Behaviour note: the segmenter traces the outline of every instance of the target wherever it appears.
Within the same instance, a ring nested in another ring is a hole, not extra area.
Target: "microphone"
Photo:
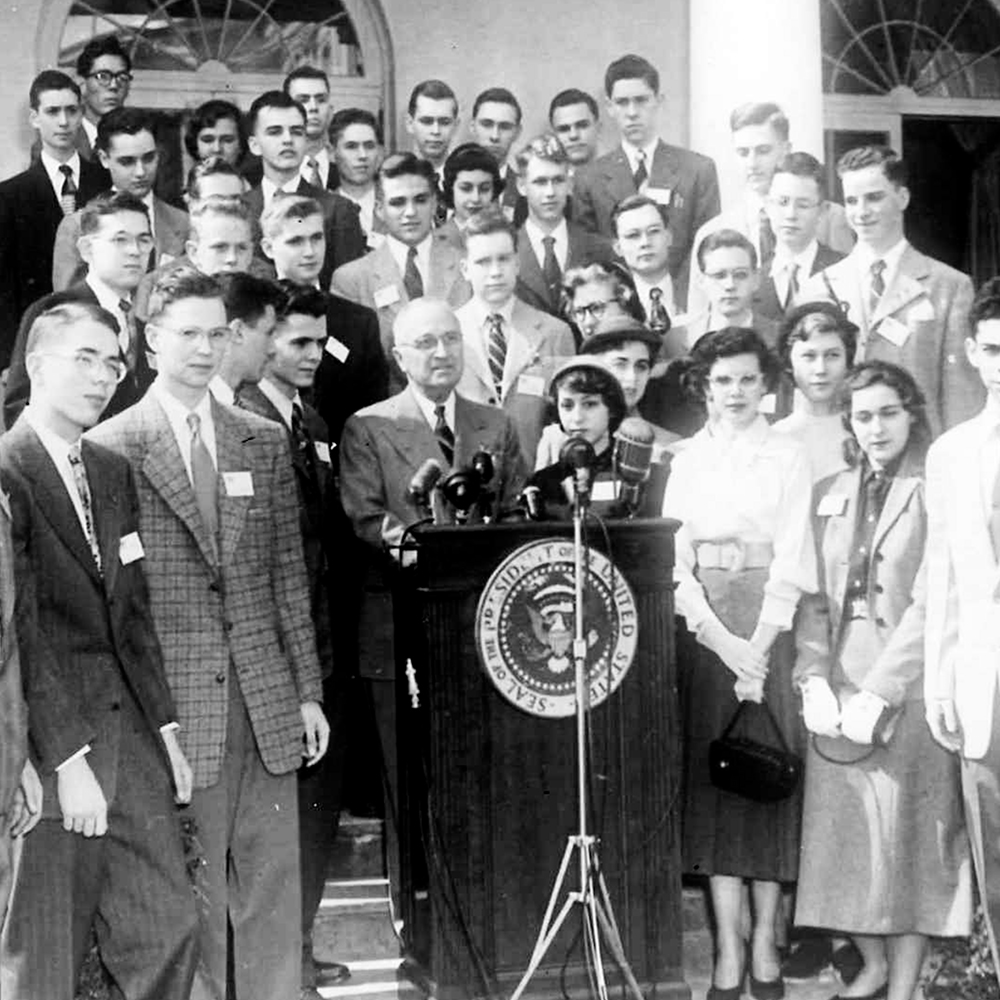
[[[478,510],[480,519],[487,523],[492,521],[495,497],[494,491],[488,488],[493,479],[495,470],[493,458],[489,452],[481,449],[474,454],[471,464],[472,471],[478,476],[481,488],[478,500]]]
[[[522,491],[519,498],[519,505],[526,513],[529,520],[534,521],[545,521],[546,513],[545,504],[539,486],[528,485]]]
[[[428,458],[418,469],[412,478],[407,489],[406,496],[409,502],[428,511],[430,507],[430,495],[444,473],[443,467],[439,461],[433,458]]]
[[[582,503],[586,502],[589,496],[591,475],[593,467],[596,463],[596,454],[592,445],[582,437],[577,436],[568,438],[560,450],[559,459],[561,464],[572,472],[574,481],[575,499]]]
[[[479,499],[482,492],[482,484],[478,473],[472,469],[464,469],[452,473],[442,484],[441,491],[445,499],[454,509],[456,513],[456,519],[459,524],[467,523],[471,511]]]
[[[628,417],[623,420],[615,434],[615,441],[613,455],[613,470],[622,483],[621,498],[630,514],[634,515],[638,509],[641,499],[642,488],[649,476],[653,449],[654,433],[650,425],[639,417]]]

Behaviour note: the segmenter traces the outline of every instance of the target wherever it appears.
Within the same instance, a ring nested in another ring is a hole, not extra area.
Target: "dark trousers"
[[[116,797],[109,805],[107,834],[91,838],[64,830],[60,819],[44,819],[24,839],[17,877],[0,949],[0,996],[7,1000],[73,1000],[92,925],[96,931],[101,958],[122,994],[132,1000],[188,1000],[195,971],[198,939],[195,901],[185,868],[178,817],[165,761],[155,745],[156,738],[130,697],[122,699],[122,727]]]
[[[233,975],[236,1000],[280,1000],[297,997],[300,989],[301,911],[298,829],[297,781],[294,773],[274,776],[264,768],[235,674],[231,669],[225,754],[219,779],[213,786],[195,790],[190,807],[198,823],[197,846],[202,859],[198,879],[202,961],[192,999],[225,998],[227,979],[227,920],[232,923]]]

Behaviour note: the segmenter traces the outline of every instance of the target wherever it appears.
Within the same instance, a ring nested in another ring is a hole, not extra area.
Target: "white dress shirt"
[[[882,274],[885,290],[889,288],[899,268],[901,258],[908,244],[906,238],[901,238],[894,246],[884,253],[878,255],[869,247],[858,241],[851,256],[855,262],[861,295],[861,301],[865,314],[866,325],[871,319],[868,313],[870,303],[872,279],[871,266],[877,260],[883,260],[886,266]]]
[[[320,187],[326,189],[329,177],[331,166],[328,148],[324,147],[315,153],[311,153],[307,152],[300,167],[300,177],[310,183],[312,183],[309,175],[310,171],[308,166],[310,159],[315,160],[320,178],[321,182]]]
[[[97,131],[97,124],[91,122],[89,118],[82,116],[81,123],[92,149],[96,149]]]
[[[258,382],[258,387],[268,400],[275,406],[288,430],[292,428],[293,408],[296,403],[301,407],[301,399],[297,391],[292,399],[281,391],[272,381],[265,377]]]
[[[43,148],[40,155],[41,163],[45,169],[51,183],[57,200],[62,198],[62,189],[66,179],[65,174],[59,169],[63,166],[69,166],[72,172],[73,181],[78,190],[81,180],[81,173],[80,154],[76,152],[66,161],[58,161]]]
[[[547,237],[552,237],[554,241],[553,250],[561,271],[565,272],[568,258],[568,227],[565,219],[561,219],[555,229],[550,232],[545,232],[530,216],[525,220],[524,229],[540,267],[544,268],[545,250],[543,239]]]
[[[99,305],[113,315],[119,324],[119,345],[123,353],[127,353],[130,346],[130,328],[125,315],[120,306],[120,302],[124,299],[131,302],[131,294],[121,295],[113,290],[103,280],[89,272],[84,280],[94,293],[98,300]]]
[[[792,267],[797,267],[796,279],[799,287],[811,276],[818,248],[818,241],[814,239],[798,254],[792,255],[780,244],[776,245],[775,254],[770,271],[779,303],[784,304],[787,298]]]
[[[419,407],[429,426],[433,430],[437,422],[436,407],[442,404],[434,402],[426,396],[415,386],[411,385],[411,391]],[[445,422],[451,431],[455,434],[455,417],[456,395],[453,390],[444,402],[444,416]]]
[[[470,300],[466,307],[471,315],[474,323],[474,327],[479,333],[479,344],[485,357],[489,359],[489,335],[490,331],[489,316],[499,314],[503,320],[502,329],[508,349],[508,355],[512,335],[516,333],[512,317],[515,299],[512,295],[503,306],[493,306],[476,297]]]
[[[287,194],[297,194],[301,178],[300,174],[279,186],[265,176],[261,181],[261,189],[264,209],[269,207],[277,191],[281,191]]]
[[[196,406],[192,409],[172,395],[158,378],[153,383],[149,391],[154,393],[165,413],[181,454],[189,479],[193,485],[193,476],[191,464],[191,430],[186,420],[190,413],[196,413],[200,419],[200,436],[208,451],[214,465],[218,469],[216,438],[211,406],[212,394],[206,391]]]
[[[660,290],[662,294],[661,301],[673,323],[677,313],[673,292],[672,279],[668,271],[662,278],[655,282],[651,282],[634,272],[630,272],[632,277],[640,303],[645,311],[647,318],[650,314],[651,304],[650,292],[655,288]]]
[[[634,176],[639,166],[639,149],[645,154],[645,164],[647,177],[651,177],[654,155],[659,141],[658,137],[654,137],[649,143],[642,147],[637,147],[622,139],[621,146],[628,161],[631,172]]]
[[[433,240],[433,234],[429,234],[416,248],[416,266],[421,276],[425,293],[427,292],[430,286],[431,270],[431,251]],[[405,276],[406,264],[410,247],[388,234],[385,242],[398,268],[401,278]]]
[[[236,404],[235,390],[219,375],[215,374],[212,378],[209,384],[209,391],[216,400],[224,405],[233,406]]]
[[[758,264],[761,259],[761,242],[760,238],[761,212],[765,207],[764,197],[748,187],[745,191],[743,204],[745,216],[746,227],[745,231],[755,248],[757,254]]]

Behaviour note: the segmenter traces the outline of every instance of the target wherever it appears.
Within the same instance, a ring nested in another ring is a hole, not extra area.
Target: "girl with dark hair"
[[[662,512],[683,522],[676,535],[676,606],[681,619],[678,641],[684,745],[683,858],[685,872],[708,876],[716,928],[716,961],[708,1000],[738,1000],[747,971],[752,995],[759,1000],[778,1000],[784,993],[775,934],[781,883],[794,880],[797,871],[800,796],[764,804],[714,787],[710,779],[709,746],[723,732],[742,700],[767,701],[767,707],[749,706],[741,725],[748,736],[774,745],[769,710],[791,748],[801,747],[802,739],[791,681],[794,648],[790,630],[801,595],[816,590],[815,555],[810,516],[811,474],[804,448],[786,435],[776,434],[759,411],[760,403],[777,379],[777,365],[761,336],[751,329],[729,328],[703,336],[694,347],[686,377],[707,401],[708,422],[673,459]],[[744,880],[749,880],[754,925],[749,951],[743,937]]]
[[[923,464],[931,437],[922,393],[907,370],[883,361],[860,364],[847,381],[850,468],[819,486],[815,509],[819,527],[821,592],[802,601],[796,632],[798,654],[793,678],[802,694],[804,724],[812,735],[807,760],[796,923],[850,933],[865,963],[842,997],[910,1000],[919,978],[927,936],[967,935],[971,926],[970,871],[956,758],[935,743],[925,723],[923,692],[924,579],[921,570],[927,531]]]

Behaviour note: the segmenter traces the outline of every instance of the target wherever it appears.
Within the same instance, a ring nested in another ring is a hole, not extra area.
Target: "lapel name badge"
[[[127,535],[121,537],[119,545],[119,556],[121,564],[124,566],[143,558],[145,554],[138,532],[132,532]]]
[[[374,301],[376,308],[380,308],[391,305],[400,301],[400,295],[399,290],[394,284],[377,289],[374,293]]]
[[[839,516],[844,514],[846,510],[848,501],[848,496],[844,494],[826,494],[820,501],[817,508],[817,516]]]
[[[315,441],[315,449],[318,460],[323,463],[328,465],[331,464],[331,445],[325,442],[319,441]]]
[[[672,189],[668,188],[647,186],[643,194],[660,204],[670,208],[673,193]]]
[[[522,374],[518,378],[516,391],[521,394],[539,397],[545,395],[545,380],[542,376]]]
[[[249,497],[254,495],[252,476],[250,471],[222,472],[226,495],[232,497]]]
[[[910,331],[908,327],[894,317],[890,316],[883,318],[877,325],[877,334],[897,347],[902,347],[910,335]]]
[[[325,351],[337,360],[342,363],[346,362],[351,350],[342,342],[334,336],[328,336],[325,346]]]

